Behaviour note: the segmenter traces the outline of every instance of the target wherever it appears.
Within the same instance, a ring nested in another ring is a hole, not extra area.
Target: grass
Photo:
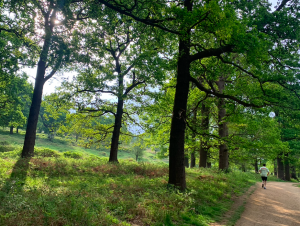
[[[35,151],[35,157],[29,160],[19,158],[20,147],[3,140],[3,134],[0,141],[1,148],[0,156],[0,225],[12,226],[23,225],[135,225],[199,225],[203,226],[219,220],[232,204],[231,197],[242,194],[257,180],[254,174],[235,171],[226,174],[214,169],[187,169],[187,182],[188,190],[184,193],[167,186],[168,176],[168,166],[163,163],[138,163],[131,159],[120,159],[120,164],[108,164],[108,157],[101,157],[82,152],[71,151],[59,152],[48,148],[37,147]]]
[[[109,157],[109,150],[99,150],[91,148],[86,148],[78,146],[71,141],[67,139],[57,136],[51,141],[47,139],[47,135],[42,133],[37,133],[36,143],[35,147],[40,148],[46,148],[57,151],[62,152],[74,152],[84,154],[90,154],[102,157]],[[11,135],[8,130],[0,130],[0,142],[6,142],[10,144],[14,148],[21,147],[24,142],[25,131],[19,129],[19,133]],[[162,160],[157,158],[154,152],[150,150],[146,150],[144,156],[140,161],[145,162],[156,163],[163,162],[167,163],[168,162],[167,158]],[[119,150],[118,155],[118,159],[135,159],[135,155],[130,152]],[[1,146],[0,151],[1,153]]]

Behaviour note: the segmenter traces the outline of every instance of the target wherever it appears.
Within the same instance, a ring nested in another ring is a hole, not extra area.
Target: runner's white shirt
[[[269,172],[268,168],[267,168],[264,166],[262,167],[258,170],[262,173],[259,174],[264,177],[267,177],[268,172]]]

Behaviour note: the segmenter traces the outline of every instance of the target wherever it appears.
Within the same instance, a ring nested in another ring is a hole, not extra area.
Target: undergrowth
[[[187,192],[182,192],[168,187],[168,166],[164,164],[140,164],[132,160],[120,160],[119,164],[108,163],[108,158],[91,155],[84,155],[80,153],[62,153],[46,148],[36,148],[35,157],[29,160],[19,158],[20,148],[14,149],[6,143],[5,148],[0,154],[0,225],[12,226],[25,225],[128,225],[205,225],[218,220],[227,211],[231,204],[231,197],[241,194],[256,181],[255,175],[249,173],[233,172],[225,174],[213,169],[187,169]]]

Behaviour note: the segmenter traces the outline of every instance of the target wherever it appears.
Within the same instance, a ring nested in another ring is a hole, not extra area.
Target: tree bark
[[[120,132],[122,125],[123,108],[124,102],[123,98],[124,86],[123,76],[121,73],[121,66],[119,62],[119,58],[115,55],[115,52],[110,52],[112,53],[116,63],[116,70],[118,74],[118,98],[117,111],[115,115],[115,119],[114,128],[112,136],[111,146],[110,153],[109,162],[114,162],[118,163],[118,150],[119,142]]]
[[[285,179],[284,176],[284,166],[283,161],[281,157],[282,157],[282,154],[281,154],[277,156],[277,178],[284,180]]]
[[[219,99],[218,108],[218,118],[219,132],[219,136],[221,140],[221,142],[219,146],[219,169],[222,170],[227,170],[229,165],[229,157],[228,148],[226,144],[226,140],[225,140],[228,136],[228,130],[227,123],[224,121],[226,116],[225,101],[224,99]],[[218,84],[219,92],[222,94],[225,88],[225,80],[222,76],[217,83]]]
[[[274,175],[277,176],[277,167],[276,162],[277,162],[275,158],[274,161]]]
[[[18,135],[19,131],[18,133],[19,127],[16,127],[16,132]]]
[[[285,180],[290,181],[291,179],[290,172],[290,168],[288,154],[287,152],[285,155],[285,165],[284,163],[285,169]]]
[[[255,173],[258,173],[259,169],[258,168],[258,162],[257,158],[255,158],[255,162],[254,165],[255,169]]]
[[[186,182],[184,160],[184,152],[185,134],[186,124],[185,122],[186,118],[187,102],[189,90],[190,64],[189,60],[190,44],[190,29],[186,29],[186,35],[179,36],[179,50],[177,66],[177,80],[173,110],[172,118],[170,135],[169,158],[169,179],[168,183],[177,187],[181,190],[186,190]],[[187,9],[191,11],[192,5],[191,0],[187,0],[183,3]]]
[[[23,148],[21,155],[22,158],[31,157],[34,155],[34,149],[36,136],[36,132],[38,120],[39,113],[42,99],[43,88],[45,81],[46,64],[49,51],[52,37],[53,33],[54,22],[56,15],[55,9],[52,13],[51,18],[45,18],[45,37],[42,51],[41,52],[39,61],[37,67],[37,72],[35,82],[31,106],[27,122],[27,126]]]
[[[203,136],[201,137],[200,148],[200,154],[199,167],[207,168],[208,150],[208,144],[207,139]],[[204,104],[206,103],[202,103],[201,110],[201,117],[202,115],[201,124],[201,128],[202,128],[204,133],[208,134],[209,126],[209,108]]]
[[[191,154],[191,159],[190,168],[194,168],[196,163],[195,155],[195,151],[194,150]]]
[[[13,128],[15,127],[11,126],[10,127],[10,134],[13,134]]]
[[[246,167],[245,163],[242,163],[241,168],[242,172],[246,172]]]
[[[296,173],[296,168],[293,164],[291,167],[292,174],[291,172],[291,178],[298,180]]]
[[[113,133],[112,137],[111,148],[110,153],[109,162],[118,162],[118,149],[120,133],[122,121],[123,109],[123,99],[119,98],[118,99],[117,112],[115,116],[115,121]],[[123,84],[123,79],[122,82]]]
[[[185,163],[185,167],[188,168],[189,168],[189,160],[188,155],[185,155],[184,161]]]

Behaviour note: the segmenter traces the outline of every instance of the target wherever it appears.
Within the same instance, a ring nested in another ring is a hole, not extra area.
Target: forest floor
[[[255,191],[249,198],[245,207],[245,210],[235,225],[238,226],[255,226],[259,225],[268,226],[300,226],[300,191],[299,184],[292,183],[272,182],[268,182],[266,190],[261,188],[261,184],[257,182]]]

